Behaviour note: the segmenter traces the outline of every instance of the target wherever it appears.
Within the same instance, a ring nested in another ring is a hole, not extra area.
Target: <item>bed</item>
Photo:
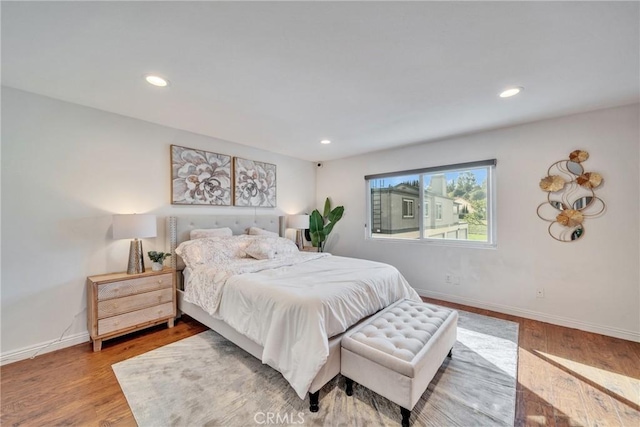
[[[271,259],[237,259],[224,266],[214,264],[186,265],[175,249],[184,255],[184,247],[198,247],[208,240],[218,245],[215,238],[189,242],[191,230],[229,227],[235,235],[242,235],[250,226],[284,235],[283,216],[200,216],[169,217],[167,221],[167,234],[172,266],[184,274],[179,274],[178,309],[207,326],[283,374],[301,399],[309,393],[311,411],[318,411],[319,389],[340,372],[340,340],[346,330],[376,312],[400,299],[420,300],[417,294],[394,268],[385,264],[309,252],[288,252]],[[186,276],[186,292],[182,282]]]

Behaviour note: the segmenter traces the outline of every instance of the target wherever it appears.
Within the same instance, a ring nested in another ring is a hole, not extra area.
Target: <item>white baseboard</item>
[[[421,289],[415,289],[420,296],[456,303],[516,316],[581,330],[623,339],[631,341],[640,342],[640,333],[633,331],[593,324],[559,316],[497,304],[489,303],[477,300]]]
[[[87,342],[90,340],[89,333],[85,331],[80,333],[64,337],[60,340],[53,340],[16,350],[6,352],[0,355],[0,366],[22,360],[34,357],[35,354],[40,355],[75,345]]]

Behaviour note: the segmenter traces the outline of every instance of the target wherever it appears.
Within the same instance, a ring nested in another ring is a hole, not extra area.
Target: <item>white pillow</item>
[[[273,232],[256,227],[250,227],[247,234],[252,235],[261,235],[268,236],[279,237],[279,233]]]
[[[223,228],[209,229],[194,229],[190,231],[190,239],[192,240],[196,239],[213,237],[222,236],[232,236],[232,230],[228,227]]]
[[[201,238],[193,240],[189,240],[182,243],[177,247],[175,251],[183,260],[188,268],[193,268],[199,265],[217,263],[223,262],[231,258],[228,252],[224,249],[225,245],[221,245],[220,239],[224,239],[226,237],[213,237],[211,238]]]
[[[231,259],[246,258],[245,248],[258,236],[239,235],[241,236],[221,236],[205,238],[200,238],[183,242],[176,248],[176,252],[183,260],[188,267],[193,268],[198,265],[207,264],[222,264],[227,263]]]
[[[285,238],[268,236],[260,236],[263,238],[257,238],[246,247],[245,251],[247,255],[260,260],[265,259],[272,259],[285,254],[298,252],[297,246],[290,240]]]

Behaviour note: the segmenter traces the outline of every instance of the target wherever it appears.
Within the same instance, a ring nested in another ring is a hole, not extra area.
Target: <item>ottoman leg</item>
[[[309,408],[310,412],[318,412],[319,408],[319,390],[314,393],[309,392],[310,406]]]
[[[353,394],[353,380],[350,379],[345,377],[346,381],[346,393],[348,396],[352,396]]]
[[[447,357],[452,358],[452,347],[449,351],[449,352],[447,356]]]
[[[401,407],[402,421],[402,427],[408,427],[410,426],[410,422],[409,420],[411,413],[411,411],[403,407]]]

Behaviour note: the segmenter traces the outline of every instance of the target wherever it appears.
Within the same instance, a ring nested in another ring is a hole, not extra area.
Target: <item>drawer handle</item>
[[[160,284],[164,281],[161,279],[157,281],[159,282],[158,283]]]

